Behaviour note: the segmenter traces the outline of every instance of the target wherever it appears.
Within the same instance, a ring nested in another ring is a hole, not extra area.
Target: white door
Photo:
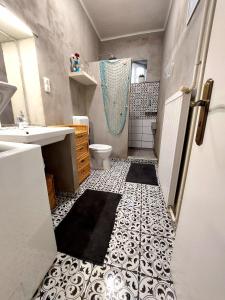
[[[178,300],[225,300],[225,40],[224,36],[225,30],[225,0],[218,0],[215,13],[205,74],[204,82],[211,77],[214,81],[214,85],[203,145],[198,146],[194,143],[192,151],[179,222],[177,232],[171,267]]]

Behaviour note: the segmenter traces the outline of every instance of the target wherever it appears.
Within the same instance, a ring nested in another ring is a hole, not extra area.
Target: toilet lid
[[[99,151],[107,151],[112,150],[112,146],[108,145],[100,144],[92,144],[88,147],[92,150]]]

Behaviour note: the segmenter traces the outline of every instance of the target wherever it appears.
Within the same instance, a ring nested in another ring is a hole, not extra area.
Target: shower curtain
[[[126,122],[127,113],[128,109],[128,101],[130,84],[131,72],[131,59],[118,59],[114,60],[106,60],[100,61],[100,74],[105,114],[108,128],[111,134],[118,135],[122,132]]]

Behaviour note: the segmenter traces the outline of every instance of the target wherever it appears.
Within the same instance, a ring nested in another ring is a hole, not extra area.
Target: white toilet
[[[111,168],[111,161],[110,156],[112,152],[112,146],[108,145],[100,144],[92,144],[89,146],[91,157],[91,165],[92,169],[102,169],[106,170]]]

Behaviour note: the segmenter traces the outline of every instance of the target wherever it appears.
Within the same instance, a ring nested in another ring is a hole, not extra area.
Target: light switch
[[[51,88],[50,79],[46,77],[43,77],[44,89],[44,90],[46,93],[50,93],[51,92]]]

